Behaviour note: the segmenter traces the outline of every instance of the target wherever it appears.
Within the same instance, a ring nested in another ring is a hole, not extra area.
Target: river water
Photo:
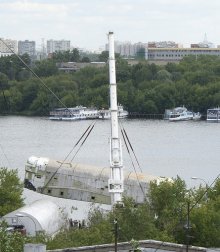
[[[220,172],[220,124],[216,123],[208,123],[204,121],[171,122],[163,120],[124,119],[119,122],[126,131],[135,152],[141,168],[144,173],[165,177],[174,177],[179,176],[186,181],[188,187],[199,186],[200,182],[204,184],[202,180],[192,180],[191,177],[195,176],[204,179],[210,185]],[[0,119],[0,166],[4,166],[18,169],[19,177],[24,179],[24,169],[26,160],[32,155],[44,157],[48,157],[52,159],[63,160],[67,155],[90,124],[96,121],[86,120],[72,122],[52,121],[42,117],[2,116]],[[89,164],[100,166],[109,166],[109,152],[110,120],[97,120],[94,129],[74,159],[74,162]],[[123,143],[123,156],[125,169],[133,170],[130,157]],[[69,161],[77,150],[76,148],[69,159]],[[139,171],[138,165],[136,168]]]

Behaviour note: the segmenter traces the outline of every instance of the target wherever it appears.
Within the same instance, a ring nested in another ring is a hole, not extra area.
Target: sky
[[[118,0],[0,0],[0,37],[5,39],[26,40],[24,39],[36,41],[39,48],[43,40],[45,41],[50,39],[59,40],[63,39],[70,40],[72,46],[92,50],[97,50],[102,47],[107,43],[107,33],[112,30],[115,35],[115,39],[122,42],[129,41],[133,43],[141,42],[146,43],[150,41],[174,41],[188,48],[191,43],[203,42],[206,33],[208,41],[220,46],[220,1],[218,0]]]

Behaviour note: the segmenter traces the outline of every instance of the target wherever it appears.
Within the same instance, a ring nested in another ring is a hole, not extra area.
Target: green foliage
[[[6,168],[0,168],[0,216],[2,216],[21,207],[23,204],[22,191],[23,193],[23,185],[20,181],[17,174],[17,170],[10,170]]]
[[[115,217],[116,217],[118,221],[119,229],[119,241],[128,241],[132,239],[138,240],[145,239],[151,239],[156,236],[157,231],[154,224],[154,219],[151,213],[149,204],[146,202],[143,204],[137,205],[132,198],[124,198],[123,203],[124,206],[115,209],[110,217],[112,224]]]
[[[195,246],[220,247],[220,241],[219,237],[220,229],[220,180],[218,179],[211,189],[206,192],[206,188],[201,187],[197,189],[188,190],[184,181],[178,177],[171,180],[162,180],[159,184],[155,181],[151,183],[148,195],[146,195],[146,201],[142,204],[136,204],[132,198],[123,198],[123,206],[114,207],[112,210],[107,212],[93,205],[90,210],[88,217],[84,225],[63,230],[53,238],[42,235],[34,238],[29,238],[29,241],[45,243],[48,250],[82,246],[96,245],[100,244],[113,243],[115,238],[116,230],[118,226],[118,242],[130,241],[134,249],[138,249],[138,241],[150,239],[184,244],[186,239],[187,206],[189,202],[190,234],[190,244]],[[117,226],[114,224],[117,218]]]
[[[178,223],[181,222],[185,213],[186,199],[186,193],[187,191],[185,182],[178,177],[172,181],[168,180],[161,181],[159,185],[155,182],[151,183],[149,195],[149,201],[152,209],[156,218],[155,224],[158,229],[165,232],[169,236],[167,237],[172,237],[176,240],[178,240],[179,233],[177,232],[174,233],[174,229],[176,232],[178,229]]]
[[[118,102],[131,112],[136,112],[148,114],[152,114],[156,113],[163,114],[166,109],[184,105],[191,110],[205,114],[208,108],[215,107],[220,105],[220,58],[211,56],[185,57],[179,64],[169,63],[164,66],[158,66],[154,64],[150,64],[146,61],[142,61],[135,65],[130,66],[127,61],[116,55],[116,75],[118,86]],[[56,62],[68,60],[82,61],[82,57],[76,49],[72,51],[62,52],[57,52],[53,55],[53,59],[44,60],[35,63],[35,70],[38,75],[42,77],[47,86],[68,106],[82,105],[108,108],[109,104],[109,79],[108,66],[100,68],[88,67],[82,69],[76,72],[63,74],[59,73],[56,66]],[[47,115],[53,107],[64,107],[47,88],[28,72],[17,58],[7,57],[0,59],[1,74],[0,75],[0,113],[16,113],[40,115]],[[108,61],[108,50],[99,55],[99,61]],[[88,61],[90,55],[83,54],[84,61]]]
[[[56,75],[58,71],[58,69],[55,62],[49,59],[45,60],[39,61],[35,63],[36,65],[34,69],[34,72],[40,77],[47,77],[52,75]]]
[[[19,232],[12,232],[12,233],[7,231],[7,227],[4,223],[0,223],[0,252],[12,252],[16,251],[17,252],[23,252],[23,248],[25,243],[28,242],[28,237],[27,237],[23,235]]]

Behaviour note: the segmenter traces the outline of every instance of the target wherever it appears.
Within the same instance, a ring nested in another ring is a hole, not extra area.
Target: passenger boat
[[[210,122],[220,122],[220,108],[218,107],[216,108],[208,109],[207,112],[207,121]]]
[[[177,121],[184,121],[193,120],[197,120],[201,119],[201,114],[199,112],[195,113],[191,111],[188,111],[184,106],[182,107],[177,107],[172,110],[166,110],[166,115],[168,120],[172,122]]]
[[[72,121],[76,120],[91,119],[95,119],[99,117],[99,113],[97,109],[95,108],[89,108],[81,106],[75,106],[77,107],[69,108],[57,108],[50,112],[50,116],[49,119],[52,120]]]
[[[103,109],[99,111],[99,119],[110,119],[111,117],[111,111],[109,110],[105,110]],[[124,109],[122,105],[118,105],[118,118],[124,118],[128,117],[129,114],[128,111],[124,110]]]

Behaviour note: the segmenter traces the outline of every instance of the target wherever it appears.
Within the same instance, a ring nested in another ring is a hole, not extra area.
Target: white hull
[[[213,122],[220,123],[220,118],[218,119],[207,119],[207,122]]]
[[[126,118],[127,118],[129,114],[128,111],[124,110],[122,105],[119,105],[118,108],[118,117],[119,119]],[[109,110],[100,110],[99,113],[99,119],[111,119],[111,111]]]
[[[52,111],[50,113],[51,116],[49,118],[50,120],[67,121],[83,120],[88,119],[97,119],[99,116],[99,111],[96,109],[90,109],[85,107],[79,106],[78,107],[70,108],[59,108]]]
[[[218,106],[217,108],[209,109],[207,111],[207,122],[220,122],[220,109]]]
[[[201,119],[201,115],[198,111],[198,113],[196,113],[189,111],[184,107],[178,107],[172,110],[166,110],[165,114],[165,118],[172,122],[179,121],[197,120],[199,120]]]

